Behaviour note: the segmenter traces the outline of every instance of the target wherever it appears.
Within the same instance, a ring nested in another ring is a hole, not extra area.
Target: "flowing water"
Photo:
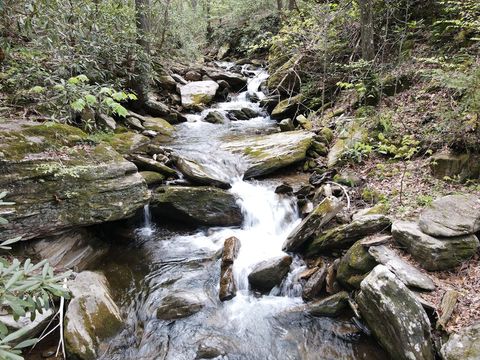
[[[247,121],[227,122],[221,125],[201,121],[209,111],[216,110],[225,113],[229,110],[247,107],[260,111],[259,104],[248,100],[254,92],[257,99],[264,96],[259,87],[269,75],[263,70],[251,71],[244,67],[243,72],[250,77],[247,91],[232,97],[231,101],[217,104],[199,114],[191,115],[188,122],[177,126],[177,137],[172,149],[201,163],[232,184],[231,192],[237,196],[244,215],[243,226],[236,228],[207,228],[199,230],[176,228],[166,224],[152,224],[148,205],[144,210],[144,219],[137,232],[135,241],[129,244],[118,243],[98,267],[105,272],[112,285],[115,297],[127,321],[124,330],[114,338],[104,352],[102,359],[149,359],[192,360],[198,358],[198,349],[215,349],[216,359],[262,360],[269,359],[302,360],[325,359],[385,359],[384,354],[368,339],[363,338],[347,317],[343,319],[315,318],[297,310],[302,303],[298,274],[306,268],[301,258],[295,258],[289,274],[280,286],[273,289],[270,294],[261,297],[249,291],[247,276],[254,265],[261,261],[284,254],[281,250],[283,241],[300,220],[294,199],[274,194],[275,181],[242,181],[245,164],[238,156],[218,150],[219,145],[231,138],[271,132],[274,124],[266,114]],[[217,257],[225,239],[234,235],[241,240],[240,252],[234,264],[234,274],[239,290],[235,298],[222,304],[218,299],[220,263]],[[165,321],[156,319],[156,311],[164,296],[185,292],[196,294],[206,304],[201,311],[189,317],[173,321]]]

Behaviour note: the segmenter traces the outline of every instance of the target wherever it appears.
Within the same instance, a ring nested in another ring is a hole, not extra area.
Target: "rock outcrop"
[[[153,195],[151,206],[152,213],[157,216],[168,218],[175,221],[197,225],[224,226],[231,226],[240,225],[243,220],[242,213],[234,195],[226,191],[211,187],[185,187],[165,186],[157,189]]]
[[[394,360],[433,360],[434,356],[429,319],[422,306],[416,299],[412,292],[391,272],[384,265],[379,265],[361,282],[361,289],[356,298],[361,315],[379,342]]]
[[[423,233],[417,223],[401,221],[395,221],[392,226],[392,234],[395,240],[401,245],[411,254],[413,258],[417,260],[424,269],[432,271],[451,269],[457,266],[462,262],[471,258],[475,253],[480,245],[478,238],[474,235],[468,235],[445,238],[437,238]]]
[[[443,360],[475,360],[480,359],[480,323],[477,323],[461,330],[457,333],[452,334],[446,343],[441,347],[440,353]]]
[[[7,216],[9,224],[5,226],[0,235],[0,241],[21,235],[24,240],[49,236],[66,230],[130,217],[148,201],[149,193],[145,182],[139,174],[135,165],[127,161],[118,153],[110,147],[102,143],[92,145],[85,143],[87,136],[81,130],[67,125],[52,123],[47,123],[40,125],[30,125],[15,131],[0,131],[0,188],[8,192],[7,200],[15,203],[12,213]]]

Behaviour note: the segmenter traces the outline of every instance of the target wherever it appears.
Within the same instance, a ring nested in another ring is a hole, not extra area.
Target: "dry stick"
[[[348,211],[351,207],[351,203],[350,198],[348,194],[348,192],[345,187],[338,183],[336,182],[330,181],[326,183],[328,183],[336,185],[340,187],[344,193],[347,199],[347,209]]]
[[[61,346],[62,350],[62,355],[65,360],[66,360],[65,344],[64,339],[63,333],[64,331],[64,317],[64,312],[65,298],[62,296],[60,300],[59,317],[60,336],[60,340],[57,349],[55,357],[56,355],[57,357]],[[68,290],[67,285],[67,280],[65,277],[63,287]]]

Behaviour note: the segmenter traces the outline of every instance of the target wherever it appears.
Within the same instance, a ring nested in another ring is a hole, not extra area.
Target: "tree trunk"
[[[294,10],[296,7],[296,1],[294,0],[289,0],[288,5],[288,10]]]
[[[282,0],[277,0],[277,8],[279,13],[281,13],[281,12],[283,8],[283,4]]]
[[[211,40],[213,35],[212,21],[211,16],[211,7],[210,0],[207,0],[205,5],[206,7],[207,26],[206,33],[207,31],[206,36],[208,40]]]
[[[358,0],[360,8],[361,35],[361,40],[362,56],[364,60],[369,61],[373,60],[375,56],[374,39],[373,9],[373,0]]]
[[[150,78],[151,72],[149,55],[150,57],[150,46],[148,38],[149,26],[148,27],[147,11],[149,7],[149,0],[135,0],[137,37],[137,43],[140,47],[137,58],[135,68],[135,74],[136,76],[133,82],[133,88],[138,98],[137,102],[137,106],[141,106],[147,101],[150,84]]]

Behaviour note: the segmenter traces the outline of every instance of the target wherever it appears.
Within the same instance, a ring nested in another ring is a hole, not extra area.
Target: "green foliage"
[[[467,41],[480,41],[480,3],[476,0],[440,0],[439,2],[442,7],[442,17],[433,23],[433,35],[435,40],[442,41],[454,37],[458,44]]]
[[[67,289],[62,286],[62,281],[70,275],[70,273],[55,274],[53,269],[46,260],[33,265],[29,258],[23,264],[19,260],[0,256],[0,306],[17,320],[21,317],[28,316],[33,321],[38,313],[42,313],[50,308],[54,297],[70,297]],[[37,339],[29,339],[19,342],[18,340],[27,333],[28,328],[24,328],[14,332],[10,332],[4,323],[0,322],[0,359],[22,360],[21,352],[23,348],[30,347],[37,343]],[[17,242],[22,238],[15,238],[4,241],[0,244],[1,251],[9,250],[11,245]],[[0,196],[0,206],[9,206],[14,204],[3,200],[8,193],[2,192]],[[4,225],[8,223],[6,219],[0,216],[0,224]]]

